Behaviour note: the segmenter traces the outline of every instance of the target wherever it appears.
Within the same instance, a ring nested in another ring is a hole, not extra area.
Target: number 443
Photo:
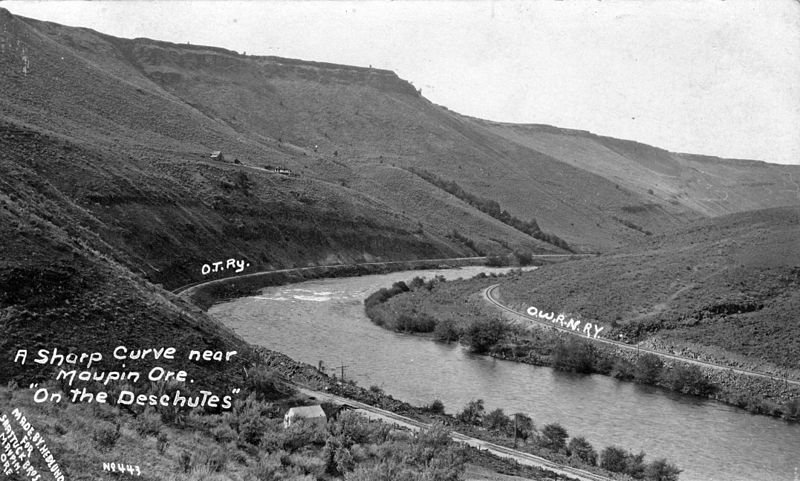
[[[106,471],[116,472],[123,473],[127,472],[133,475],[141,476],[141,472],[140,467],[137,465],[134,466],[129,464],[115,463],[116,462],[107,463],[103,462],[103,470]]]

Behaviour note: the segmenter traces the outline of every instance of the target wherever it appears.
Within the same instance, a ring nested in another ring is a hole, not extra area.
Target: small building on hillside
[[[224,156],[222,152],[220,151],[213,151],[210,156],[212,160],[221,161],[225,161]]]
[[[307,422],[311,421],[325,427],[327,422],[327,418],[325,413],[320,405],[312,405],[314,406],[291,407],[284,417],[284,428],[288,429],[293,423],[300,419],[304,419]]]

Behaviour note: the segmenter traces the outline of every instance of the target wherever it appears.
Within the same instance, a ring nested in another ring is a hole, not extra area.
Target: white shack
[[[289,410],[284,417],[284,428],[289,428],[293,423],[299,419],[305,419],[307,422],[312,421],[322,426],[326,425],[327,421],[326,414],[318,404],[313,406],[295,407],[289,409]]]

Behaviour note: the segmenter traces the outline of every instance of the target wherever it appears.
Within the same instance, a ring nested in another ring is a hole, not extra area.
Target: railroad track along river
[[[577,468],[562,465],[538,456],[520,451],[476,438],[464,435],[457,432],[451,432],[451,438],[456,442],[471,446],[477,449],[484,450],[503,458],[512,459],[523,465],[533,466],[552,471],[560,475],[583,481],[612,481],[610,478]],[[351,407],[372,419],[377,419],[404,427],[415,431],[429,427],[429,425],[420,421],[353,400],[324,392],[317,391],[301,386],[296,386],[300,392],[317,400],[330,402]]]
[[[638,346],[599,337],[595,338],[584,336],[581,332],[556,325],[549,321],[542,320],[511,308],[501,303],[496,297],[495,291],[500,285],[495,284],[483,289],[483,295],[484,299],[502,311],[507,318],[512,321],[537,325],[545,328],[554,329],[588,339],[592,341],[607,344],[622,349],[653,354],[665,359],[675,360],[704,367],[773,380],[795,385],[800,385],[800,381],[785,378],[764,373],[740,369],[713,363],[644,348]]]

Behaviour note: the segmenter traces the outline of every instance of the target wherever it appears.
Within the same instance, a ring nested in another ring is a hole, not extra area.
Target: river
[[[683,469],[681,481],[800,481],[800,425],[757,415],[713,401],[675,394],[658,388],[620,381],[600,375],[580,375],[470,354],[460,346],[435,342],[424,338],[391,332],[372,324],[364,314],[363,299],[377,289],[418,276],[470,277],[480,272],[503,271],[479,266],[450,270],[411,271],[349,278],[325,279],[263,289],[260,294],[215,305],[208,311],[247,340],[316,366],[319,361],[339,375],[343,364],[345,377],[365,387],[376,385],[396,398],[421,406],[439,398],[449,413],[459,412],[468,401],[483,398],[487,411],[500,407],[507,413],[522,412],[532,416],[537,427],[556,421],[571,435],[583,435],[598,451],[611,444],[636,452],[646,451],[648,460],[663,456]]]

